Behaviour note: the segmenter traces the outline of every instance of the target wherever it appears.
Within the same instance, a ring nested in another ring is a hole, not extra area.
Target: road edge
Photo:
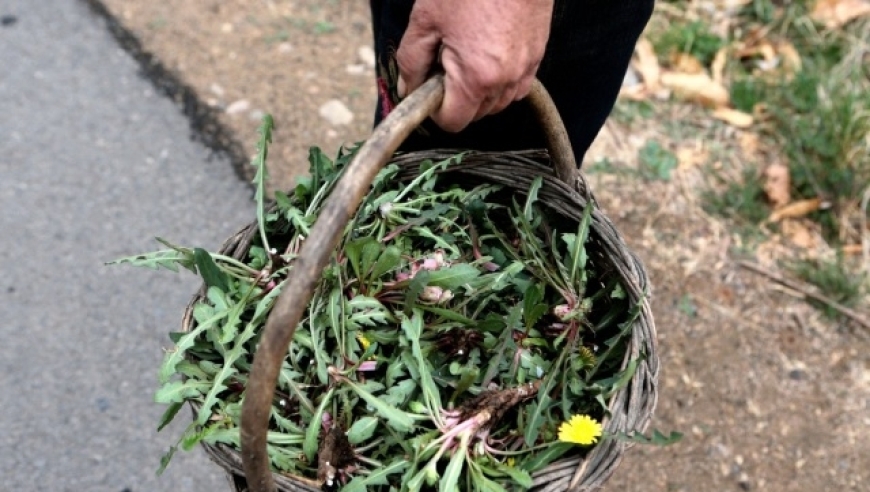
[[[187,119],[191,131],[190,138],[208,148],[212,153],[209,159],[218,156],[228,158],[236,175],[240,180],[250,183],[251,176],[248,170],[249,160],[242,143],[230,129],[220,121],[217,111],[202,100],[194,89],[175,73],[165,66],[157,56],[145,49],[139,39],[101,0],[80,0],[92,14],[104,21],[105,26],[121,48],[129,54],[139,65],[139,75],[150,82],[157,92],[171,100],[181,111]]]

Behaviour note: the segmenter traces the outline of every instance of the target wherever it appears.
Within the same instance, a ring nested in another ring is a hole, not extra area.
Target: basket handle
[[[304,243],[288,278],[269,315],[255,354],[241,414],[241,442],[243,467],[250,492],[276,492],[276,487],[272,476],[267,449],[267,430],[278,374],[297,326],[313,294],[314,289],[341,236],[346,225],[353,216],[379,170],[384,166],[407,136],[440,105],[444,94],[443,74],[431,78],[399,104],[381,123],[359,150],[325,202],[320,215]],[[528,97],[545,132],[557,177],[573,186],[577,171],[575,160],[565,128],[552,100],[540,82],[536,80]]]

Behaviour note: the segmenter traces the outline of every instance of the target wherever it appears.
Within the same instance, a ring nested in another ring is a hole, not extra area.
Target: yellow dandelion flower
[[[362,348],[364,352],[368,349],[371,344],[371,342],[362,332],[358,332],[356,336],[356,337]]]
[[[602,434],[602,425],[597,421],[586,415],[573,415],[570,419],[562,424],[559,429],[558,435],[558,439],[563,442],[584,445],[594,444]]]
[[[597,361],[596,357],[594,353],[591,348],[585,346],[581,346],[578,351],[579,356],[583,363],[583,368],[587,369],[591,369],[596,365]]]

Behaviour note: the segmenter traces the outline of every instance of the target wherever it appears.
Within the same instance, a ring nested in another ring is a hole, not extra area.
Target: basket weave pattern
[[[471,181],[498,184],[521,195],[526,194],[536,176],[543,176],[543,185],[538,193],[539,202],[561,219],[576,227],[586,206],[593,206],[590,230],[590,250],[612,275],[618,276],[632,304],[640,303],[640,314],[633,326],[622,369],[632,360],[638,360],[637,369],[630,382],[610,398],[608,415],[603,424],[608,433],[645,431],[656,406],[659,367],[654,320],[648,301],[649,286],[646,272],[641,262],[625,244],[615,227],[599,208],[593,197],[590,204],[585,197],[592,197],[585,179],[578,173],[573,187],[556,178],[546,151],[524,151],[507,153],[467,152],[459,163],[451,164],[442,173],[450,173],[453,182]],[[629,444],[621,440],[608,439],[601,442],[585,455],[575,454],[554,463],[533,475],[533,490],[542,492],[595,490],[601,487],[614,472]],[[239,451],[227,446],[202,444],[210,457],[228,472],[232,488],[239,492],[246,491],[241,455]],[[420,163],[426,160],[440,161],[455,156],[457,151],[437,150],[397,155],[391,162],[401,167],[398,179],[412,179],[419,171]],[[257,223],[253,222],[227,240],[221,248],[221,253],[244,261],[257,233]],[[274,473],[273,477],[280,491],[298,491],[315,492],[321,490],[313,480]],[[193,297],[182,319],[182,331],[194,329],[193,306],[206,297],[202,289]]]

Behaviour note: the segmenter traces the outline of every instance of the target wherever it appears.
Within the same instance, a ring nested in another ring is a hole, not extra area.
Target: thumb
[[[400,43],[396,58],[399,70],[400,79],[397,86],[399,98],[404,98],[411,92],[424,83],[436,59],[440,42],[440,35],[432,29],[427,29],[414,22],[413,17]]]

